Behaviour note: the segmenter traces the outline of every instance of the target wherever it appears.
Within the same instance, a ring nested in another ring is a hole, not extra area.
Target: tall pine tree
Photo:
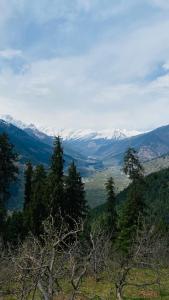
[[[0,200],[4,205],[10,196],[9,189],[10,184],[17,179],[18,169],[17,163],[18,159],[18,155],[17,154],[14,150],[14,146],[9,142],[9,140],[8,136],[4,133],[0,135]]]
[[[17,167],[18,156],[14,149],[14,147],[10,142],[8,136],[4,133],[0,135],[0,231],[3,227],[3,225],[5,220],[6,214],[6,210],[7,202],[10,196],[10,184],[15,181],[16,181],[18,173],[18,165]]]
[[[85,197],[84,185],[82,181],[81,177],[75,166],[74,161],[70,166],[68,170],[68,175],[65,180],[65,215],[68,216],[67,220],[69,220],[69,216],[70,217],[77,222],[85,217],[87,212],[87,205]],[[70,221],[70,225],[74,223]]]
[[[107,228],[108,232],[112,238],[116,238],[115,237],[117,233],[117,220],[116,203],[116,199],[115,192],[114,181],[112,177],[110,177],[106,183],[105,185],[107,193]]]
[[[145,205],[144,200],[143,190],[144,176],[144,171],[142,166],[139,160],[138,155],[136,150],[130,147],[125,154],[124,159],[124,165],[123,169],[125,174],[128,176],[131,181],[129,188],[126,202],[124,203],[120,218],[119,225],[120,228],[119,241],[121,249],[127,252],[129,250],[132,243],[134,239],[135,234],[138,227],[141,223]]]
[[[28,163],[27,161],[24,177],[25,175],[25,183],[24,200],[24,211],[27,210],[31,201],[32,185],[33,169],[33,167],[30,161]]]
[[[46,199],[46,179],[47,177],[46,172],[43,166],[44,165],[38,165],[35,169],[33,174],[32,183],[31,201],[30,204],[30,226],[31,230],[35,235],[39,235],[42,231],[42,225],[43,221],[47,218],[48,214],[48,205]]]
[[[63,216],[64,212],[64,165],[63,150],[60,137],[59,136],[55,138],[54,144],[54,148],[51,162],[51,166],[48,178],[48,183],[47,194],[49,198],[49,200],[50,212],[55,219],[60,212]]]

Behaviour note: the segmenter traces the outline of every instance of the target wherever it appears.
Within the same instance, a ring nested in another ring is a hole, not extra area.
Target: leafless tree
[[[106,263],[109,276],[115,287],[116,295],[116,300],[123,300],[123,293],[124,287],[128,286],[143,287],[143,288],[148,286],[157,285],[160,287],[160,272],[163,254],[166,248],[165,241],[160,239],[160,236],[155,233],[152,227],[148,229],[145,225],[142,230],[138,230],[132,245],[130,251],[126,254],[120,251],[114,246],[109,249],[110,253],[109,258]],[[145,279],[145,281],[139,283],[135,283],[133,278],[131,278],[132,272],[136,268],[143,270],[150,269],[154,274],[154,280],[150,281]]]
[[[103,229],[100,225],[98,226],[93,227],[90,233],[90,245],[91,249],[90,266],[91,271],[94,276],[95,280],[98,281],[101,279],[101,276],[103,272],[105,269],[105,261],[107,261],[107,258],[109,254],[110,244],[111,246],[111,241],[110,237]]]
[[[9,290],[11,290],[13,280],[14,280],[13,276],[13,272],[11,272],[12,265],[10,259],[10,254],[7,248],[3,247],[3,244],[1,244],[0,249],[0,296],[2,296],[6,294],[8,294]]]
[[[27,299],[35,299],[37,290],[41,293],[42,299],[46,300],[50,300],[61,291],[61,287],[59,282],[61,278],[65,276],[64,272],[65,252],[63,250],[64,246],[66,248],[68,244],[67,241],[71,238],[75,238],[77,234],[81,231],[81,225],[75,223],[74,230],[69,230],[65,224],[63,218],[60,217],[60,224],[59,228],[56,228],[52,218],[45,222],[44,227],[44,234],[42,235],[40,240],[32,236],[27,239],[19,249],[17,255],[13,257],[13,261],[18,280],[20,283],[20,295],[18,299],[22,300]]]
[[[71,292],[70,300],[74,300],[76,296],[79,292],[80,287],[83,279],[87,272],[91,255],[91,248],[89,252],[87,251],[89,250],[87,247],[83,248],[79,240],[77,239],[71,246],[68,253],[68,265],[67,263],[69,278],[70,282],[73,289],[72,294]]]

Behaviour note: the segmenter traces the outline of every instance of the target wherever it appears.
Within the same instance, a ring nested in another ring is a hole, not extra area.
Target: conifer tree
[[[4,242],[7,243],[18,245],[18,241],[22,241],[25,237],[27,233],[27,229],[25,226],[24,213],[20,211],[14,211],[13,214],[8,216],[5,226],[5,233]]]
[[[116,200],[114,188],[114,181],[112,177],[110,177],[106,183],[105,186],[106,186],[107,196],[107,228],[108,232],[111,236],[112,238],[116,238],[115,237],[117,233],[117,219],[116,204]]]
[[[60,137],[59,136],[55,138],[54,144],[54,148],[52,157],[51,166],[48,178],[48,185],[47,192],[49,199],[50,212],[55,218],[60,212],[63,216],[64,210],[64,182],[63,178],[64,174],[64,168],[63,149],[61,143]]]
[[[68,221],[70,217],[76,221],[78,221],[77,222],[85,217],[87,212],[87,205],[85,197],[84,185],[82,181],[81,177],[75,166],[74,161],[70,166],[68,170],[68,175],[65,180],[65,215],[69,216],[67,217]]]
[[[17,167],[18,156],[14,149],[14,147],[10,142],[8,136],[4,133],[0,135],[0,227],[1,225],[0,230],[2,229],[6,214],[6,208],[7,202],[10,196],[10,184],[15,181],[16,181],[18,173],[18,165]]]
[[[44,165],[38,165],[35,169],[33,174],[32,183],[32,189],[30,207],[30,226],[31,230],[35,235],[39,235],[42,231],[42,225],[43,221],[47,218],[48,212],[48,208],[46,198],[46,179],[47,177],[46,172],[43,166]]]
[[[143,173],[144,171],[138,157],[137,151],[131,148],[129,148],[125,154],[124,159],[124,171],[131,181],[129,188],[126,202],[124,203],[120,218],[119,224],[120,230],[119,238],[120,246],[124,251],[128,251],[134,238],[134,235],[137,229],[141,224],[143,214],[145,206],[144,200],[143,189],[144,177]]]
[[[18,159],[18,155],[17,154],[14,150],[14,146],[9,142],[9,140],[8,136],[4,133],[0,135],[0,201],[5,204],[6,200],[8,199],[10,195],[9,190],[10,184],[17,179],[18,169],[17,163]]]
[[[27,161],[24,177],[25,175],[25,183],[24,200],[24,211],[27,210],[31,201],[32,185],[33,169],[33,167],[30,161],[28,163]]]
[[[128,148],[124,156],[124,164],[123,169],[124,173],[128,176],[130,180],[134,182],[142,180],[144,176],[144,170],[139,160],[138,154],[136,150],[133,148]]]

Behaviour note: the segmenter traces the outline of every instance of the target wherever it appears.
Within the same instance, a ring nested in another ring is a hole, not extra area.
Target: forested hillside
[[[84,184],[73,160],[70,164],[66,174],[64,170],[64,153],[60,137],[56,137],[54,141],[53,150],[48,171],[42,163],[34,166],[30,160],[26,164],[20,177],[24,176],[24,196],[22,200],[24,206],[18,211],[7,211],[8,203],[11,197],[11,184],[17,182],[19,173],[18,163],[20,158],[15,148],[11,143],[7,135],[3,132],[0,136],[0,236],[1,240],[0,255],[1,270],[0,279],[0,289],[3,299],[15,300],[20,299],[48,300],[61,299],[70,300],[81,299],[110,299],[114,300],[133,299],[144,299],[145,294],[151,300],[155,296],[157,300],[165,294],[169,295],[166,276],[168,271],[169,217],[169,169],[154,173],[145,177],[143,165],[140,161],[138,153],[135,149],[130,148],[125,152],[122,171],[131,183],[127,188],[118,194],[115,181],[112,176],[105,180],[105,186],[106,204],[94,210],[90,209],[87,203]]]
[[[169,226],[169,168],[167,168],[160,171],[152,173],[152,174],[146,176],[144,180],[145,180],[144,187],[144,199],[148,211],[151,212],[151,217],[155,219],[156,219],[157,223],[161,223],[165,226]],[[116,198],[117,200],[118,209],[120,209],[122,204],[127,200],[127,196],[130,189],[130,184],[129,186],[119,193],[118,193]],[[103,215],[107,208],[106,209],[107,205],[106,203],[104,204],[99,206],[95,208],[92,212],[93,216]]]

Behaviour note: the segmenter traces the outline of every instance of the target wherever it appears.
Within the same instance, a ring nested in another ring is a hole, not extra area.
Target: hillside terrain
[[[43,164],[47,167],[49,166],[51,153],[52,153],[53,145],[54,138],[42,133],[37,130],[35,131],[31,128],[22,129],[10,123],[0,120],[0,133],[6,132],[10,139],[10,140],[15,147],[20,156],[20,162],[23,163],[28,162],[26,161],[31,160],[33,164]],[[74,160],[78,168],[82,175],[88,175],[91,171],[91,173],[96,169],[102,168],[102,164],[99,160],[89,159],[79,153],[73,150],[69,146],[64,145],[64,151],[65,169],[67,169],[67,166]]]
[[[100,149],[96,154],[96,156],[100,155],[100,152],[104,159],[107,165],[114,161],[120,163],[122,162],[123,155],[129,146],[130,147],[134,148],[138,151],[140,159],[143,161],[148,161],[161,156],[168,153],[169,151],[169,125],[154,129],[156,130],[154,130],[137,136],[113,142],[100,148]]]
[[[169,167],[169,126],[164,126],[147,133],[139,134],[135,131],[131,132],[116,130],[94,132],[89,130],[70,131],[62,130],[62,138],[64,150],[65,172],[69,164],[74,161],[84,179],[86,190],[86,196],[91,207],[95,207],[105,202],[105,183],[108,177],[113,176],[116,186],[116,192],[123,190],[128,184],[128,180],[124,175],[121,168],[124,153],[128,147],[133,147],[138,150],[140,158],[144,163],[145,173],[149,174],[160,170]],[[50,135],[53,132],[45,129],[44,132],[33,125],[27,125],[19,121],[14,120],[11,116],[5,116],[0,122],[0,133],[5,132],[8,134],[11,141],[15,146],[17,151],[20,155],[20,169],[22,174],[25,162],[31,160],[34,165],[39,164],[44,164],[48,168],[53,147],[54,136]],[[14,198],[9,207],[18,207]],[[23,194],[23,183],[20,181],[18,188]],[[17,195],[16,188],[13,188],[13,196]],[[138,134],[135,136],[131,135]]]
[[[144,193],[144,197],[146,204],[147,202],[147,209],[150,209],[151,213],[151,217],[156,219],[157,222],[163,226],[169,222],[169,213],[168,215],[169,207],[169,168],[167,168],[151,174],[150,174],[145,177]],[[118,205],[126,201],[129,187],[126,187],[126,188],[117,194],[117,195],[116,202],[117,200]],[[105,212],[106,208],[106,204],[100,204],[102,205],[96,207],[93,211],[93,216],[102,214]]]
[[[87,179],[85,182],[87,198],[91,206],[91,207],[95,207],[100,204],[104,203],[106,200],[106,198],[105,183],[108,178],[112,176],[114,178],[116,190],[116,193],[118,193],[128,186],[129,182],[128,178],[125,176],[120,165],[116,165],[116,166],[100,171],[96,172],[96,174]],[[148,175],[169,168],[169,154],[167,154],[162,156],[143,163],[143,166],[145,171],[145,175]]]

